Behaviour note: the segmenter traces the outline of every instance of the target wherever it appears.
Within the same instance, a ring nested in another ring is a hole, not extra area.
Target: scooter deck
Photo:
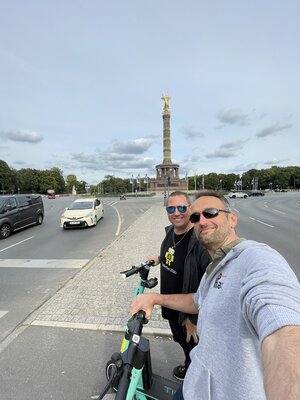
[[[151,386],[149,390],[144,391],[137,389],[137,391],[138,391],[145,394],[147,398],[147,399],[164,400],[168,400],[172,399],[173,396],[180,385],[180,383],[161,376],[157,375],[153,373],[152,376]]]

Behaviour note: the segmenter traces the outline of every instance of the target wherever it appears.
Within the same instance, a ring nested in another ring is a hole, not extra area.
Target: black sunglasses
[[[190,222],[195,223],[200,221],[201,214],[207,219],[211,219],[217,217],[219,214],[219,212],[231,213],[231,211],[218,209],[216,208],[208,208],[200,212],[195,212],[190,215]]]
[[[183,205],[178,205],[180,206],[170,206],[166,207],[166,211],[170,214],[173,214],[176,210],[176,209],[181,213],[185,213],[187,209],[187,206]]]

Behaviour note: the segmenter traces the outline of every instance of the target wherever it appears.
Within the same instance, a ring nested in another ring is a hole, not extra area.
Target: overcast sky
[[[57,166],[62,170],[65,177],[71,173],[91,184],[99,182],[108,174],[124,178],[137,175],[155,177],[155,165],[163,161],[162,93],[170,95],[172,162],[180,165],[180,176],[213,172],[222,173],[242,173],[252,168],[269,168],[273,165],[281,166],[300,165],[300,0],[212,0],[208,1],[196,0],[81,0],[0,0],[0,158],[16,169],[25,168],[48,169]]]

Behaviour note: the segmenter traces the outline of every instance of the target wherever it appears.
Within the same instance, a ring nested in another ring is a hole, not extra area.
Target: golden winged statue
[[[169,103],[170,97],[167,95],[162,95],[161,99],[164,101],[164,110],[169,110]]]

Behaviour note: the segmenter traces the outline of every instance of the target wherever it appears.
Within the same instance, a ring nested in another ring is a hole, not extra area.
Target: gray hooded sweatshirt
[[[245,240],[234,247],[220,262],[210,275],[204,275],[194,299],[199,309],[199,314],[197,327],[199,338],[199,343],[191,352],[192,361],[185,378],[183,386],[184,400],[265,400],[263,380],[261,345],[265,338],[280,328],[287,325],[300,325],[300,285],[295,275],[283,257],[275,250],[264,244],[249,240]]]

